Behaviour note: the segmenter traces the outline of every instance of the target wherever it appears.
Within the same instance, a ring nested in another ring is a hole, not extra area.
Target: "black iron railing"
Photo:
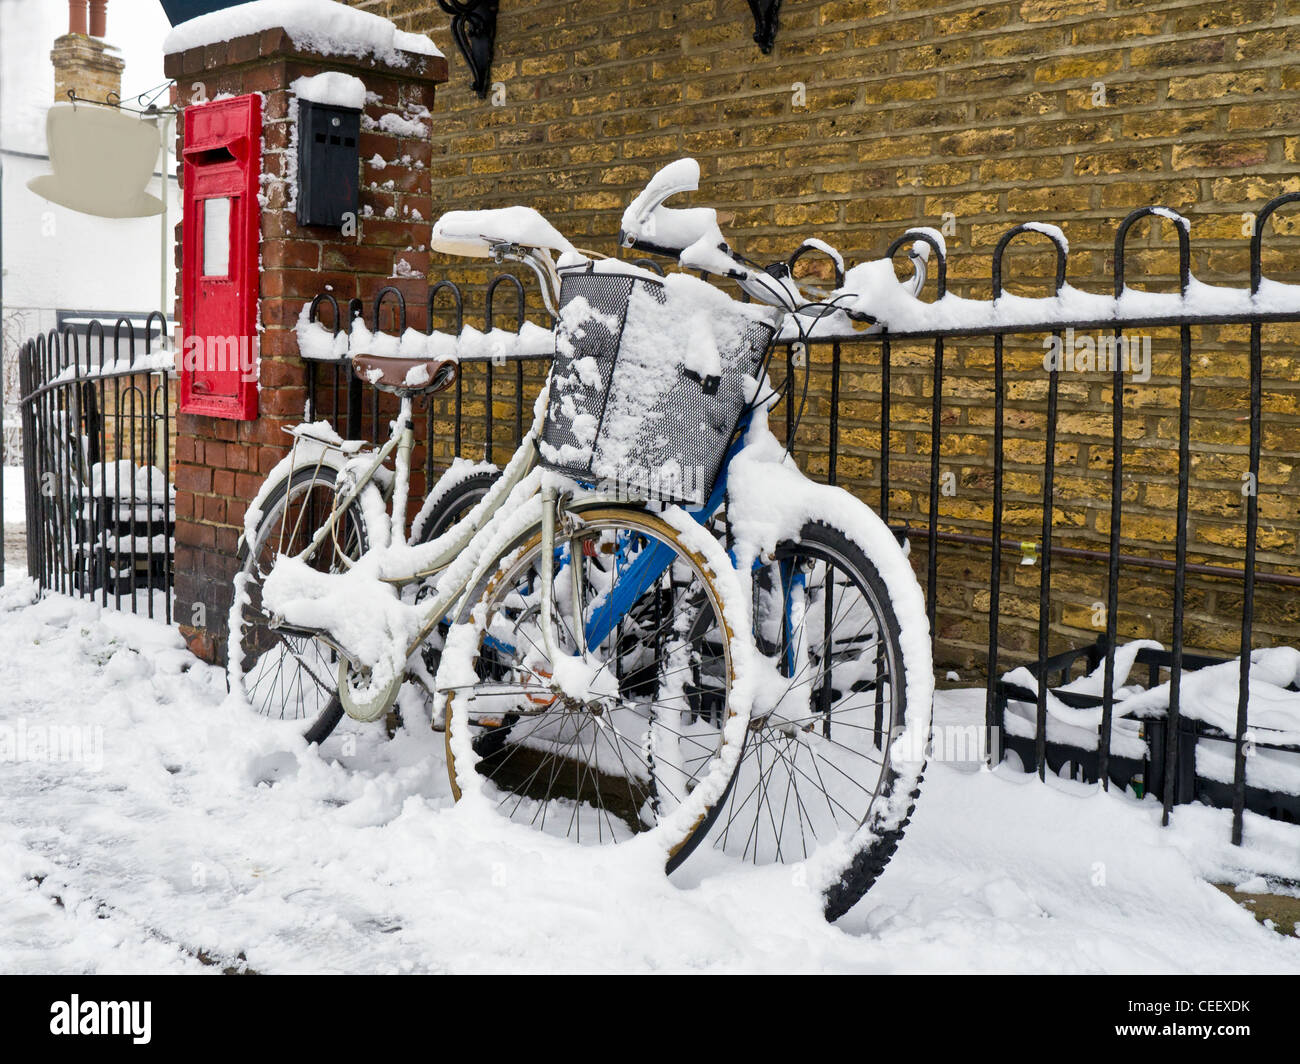
[[[1003,538],[1007,383],[1004,349],[1009,337],[1109,331],[1117,342],[1144,331],[1176,330],[1178,351],[1177,452],[1173,556],[1123,551],[1126,370],[1117,359],[1111,376],[1109,461],[1108,540],[1105,551],[1064,543],[1054,520],[1060,500],[1056,485],[1061,369],[1048,369],[1038,542],[1032,546],[1039,570],[1037,633],[1033,669],[1037,673],[1034,766],[1041,778],[1047,770],[1047,708],[1050,672],[1068,655],[1051,654],[1053,563],[1065,559],[1106,563],[1104,631],[1091,649],[1104,670],[1095,775],[1107,787],[1115,696],[1115,655],[1121,611],[1121,576],[1127,568],[1172,572],[1169,650],[1161,665],[1168,673],[1169,704],[1160,734],[1163,747],[1149,759],[1159,767],[1164,821],[1180,797],[1175,784],[1195,767],[1178,761],[1178,742],[1187,732],[1181,721],[1180,693],[1185,661],[1185,600],[1189,573],[1236,582],[1242,590],[1239,653],[1239,694],[1235,735],[1217,735],[1234,743],[1233,839],[1240,843],[1247,794],[1246,757],[1255,741],[1247,717],[1250,654],[1255,644],[1254,607],[1258,586],[1300,587],[1300,571],[1293,562],[1261,570],[1258,546],[1264,366],[1262,336],[1265,325],[1300,322],[1300,287],[1272,295],[1266,305],[1236,306],[1224,312],[1195,302],[1174,313],[1120,313],[1117,302],[1126,292],[1125,265],[1128,240],[1136,224],[1148,218],[1172,219],[1178,242],[1179,294],[1186,298],[1192,285],[1189,228],[1176,213],[1160,208],[1142,208],[1124,218],[1114,243],[1114,314],[1016,324],[894,330],[841,343],[878,344],[881,370],[879,512],[891,519],[891,353],[900,343],[932,342],[929,470],[923,528],[905,531],[926,543],[925,583],[932,633],[939,599],[939,549],[943,542],[989,548],[986,721],[989,733],[1002,733],[1006,691],[999,689],[1002,637],[1003,550],[1023,550],[1026,544]],[[1188,555],[1194,329],[1241,325],[1249,328],[1249,443],[1243,470],[1244,546],[1232,564],[1192,563]],[[940,479],[946,410],[945,344],[979,337],[992,338],[993,372],[987,399],[993,404],[991,528],[987,536],[941,528]],[[1003,296],[1003,255],[1014,238],[1035,233],[1049,237],[1056,251],[1052,295],[1060,297],[1065,285],[1068,249],[1063,240],[1040,226],[1018,226],[1006,233],[993,249],[991,286],[994,301]],[[1250,304],[1263,284],[1262,242],[1268,220],[1280,206],[1300,200],[1293,192],[1270,201],[1255,216],[1250,245]],[[839,441],[839,405],[832,400],[829,419],[830,477],[833,483]],[[937,259],[937,294],[941,300],[947,289],[943,248],[931,236],[919,235]],[[1285,445],[1291,458],[1300,453],[1299,427]],[[889,257],[919,236],[911,233],[890,246]],[[1280,344],[1278,369],[1288,366],[1291,347]],[[839,376],[840,351],[834,350],[830,360],[832,378]],[[1300,489],[1283,490],[1300,510]],[[1197,656],[1198,667],[1214,660]]]
[[[1286,604],[1300,585],[1300,485],[1284,474],[1300,455],[1300,421],[1282,411],[1267,421],[1270,397],[1287,392],[1295,337],[1273,337],[1275,330],[1300,323],[1300,286],[1269,286],[1262,273],[1263,239],[1270,217],[1300,193],[1273,199],[1256,216],[1250,243],[1250,287],[1231,298],[1195,299],[1187,227],[1169,210],[1146,208],[1124,218],[1115,237],[1113,297],[1094,297],[1088,313],[1067,312],[1068,249],[1057,231],[1038,225],[1015,226],[992,249],[989,314],[947,321],[948,266],[940,239],[922,230],[904,235],[888,249],[888,258],[917,241],[930,245],[937,301],[905,329],[886,320],[865,331],[842,319],[808,338],[783,337],[771,367],[785,400],[773,415],[805,472],[868,498],[901,537],[925,548],[918,560],[938,661],[965,644],[985,676],[985,723],[990,736],[1006,737],[1007,703],[1031,701],[1034,732],[1016,746],[1040,777],[1065,756],[1048,738],[1048,702],[1079,669],[1103,671],[1097,694],[1071,702],[1100,710],[1095,749],[1074,758],[1087,778],[1108,783],[1128,779],[1128,753],[1112,759],[1119,636],[1161,635],[1168,650],[1143,652],[1150,683],[1166,676],[1170,692],[1163,716],[1144,725],[1144,786],[1158,793],[1165,814],[1193,794],[1232,804],[1234,841],[1241,841],[1245,808],[1268,808],[1248,779],[1247,758],[1260,741],[1248,717],[1250,651],[1259,643],[1298,641]],[[24,345],[20,356],[29,569],[43,587],[170,617],[170,596],[154,597],[170,584],[172,531],[170,377],[152,344],[154,316],[139,339],[129,322],[52,333]],[[466,359],[454,392],[425,403],[419,467],[426,485],[456,456],[502,461],[522,438],[548,365],[545,348],[514,344],[509,356]],[[1043,363],[1039,342],[1083,332],[1127,342],[1140,334],[1168,347],[1166,422],[1139,450],[1128,434],[1148,408],[1120,360],[1085,388],[1060,366]],[[386,436],[392,398],[364,386],[344,358],[306,360],[307,419],[328,418],[344,437],[378,440]],[[1125,281],[1130,238],[1159,219],[1175,222],[1179,292],[1144,308]],[[335,335],[360,323],[372,332],[405,333],[410,309],[397,288],[385,288],[368,304],[318,296],[307,317]],[[1183,673],[1235,657],[1239,684],[1235,729],[1209,728],[1184,704]],[[1046,239],[1048,293],[1031,315],[999,316],[1007,254]],[[524,283],[508,273],[490,282],[479,321],[489,341],[546,319],[530,307]],[[1220,461],[1219,490],[1241,475],[1240,506],[1226,508],[1213,537],[1192,538],[1209,517],[1191,502],[1196,462]],[[425,331],[470,335],[462,289],[444,280],[429,289],[418,312]],[[1197,785],[1195,743],[1207,736],[1232,746],[1233,783]],[[1156,452],[1167,455],[1167,496],[1152,532],[1125,528],[1154,509],[1129,497],[1148,480]],[[1064,622],[1061,603],[1087,581],[1097,588],[1097,616],[1089,627]],[[1189,637],[1190,599],[1203,593],[1228,603],[1196,614],[1212,618]],[[950,462],[969,475],[957,497],[976,512],[961,512],[944,486]],[[1008,666],[1025,665],[1036,679],[1031,688],[1004,681]],[[954,568],[961,568],[967,601],[945,604]],[[1208,389],[1198,367],[1214,357],[1233,369],[1216,368]],[[1228,426],[1220,443],[1193,430],[1210,423]],[[1268,539],[1261,548],[1261,493],[1269,497]],[[1261,601],[1284,620],[1256,624]],[[1082,411],[1092,418],[1087,429],[1070,428],[1066,419]],[[1239,410],[1221,400],[1223,390],[1242,393]],[[802,248],[789,265],[802,270],[812,249]],[[1209,647],[1204,625],[1212,622],[1218,643]],[[1241,367],[1224,356],[1241,348]]]
[[[549,345],[539,344],[535,353],[463,358],[451,398],[419,401],[423,430],[420,448],[425,484],[432,485],[440,468],[457,457],[473,456],[489,462],[505,456],[517,446],[531,421],[532,404],[542,386],[550,361]],[[325,418],[345,438],[382,442],[388,435],[388,421],[394,410],[392,399],[368,387],[352,373],[348,359],[310,359],[306,360],[307,420]],[[345,312],[331,294],[318,295],[309,306],[309,322],[326,327],[335,336],[358,320],[373,332],[388,331],[401,335],[407,330],[408,312],[404,297],[395,287],[381,289],[368,307],[361,299],[350,299]],[[525,285],[511,273],[497,276],[486,289],[482,330],[490,334],[499,329],[519,335],[529,319]],[[463,294],[456,284],[443,280],[429,288],[425,301],[426,335],[439,331],[461,336],[467,327]],[[509,294],[510,314],[500,313],[501,291]],[[507,410],[504,418],[498,416],[499,407]]]
[[[139,336],[132,322],[124,318],[108,326],[95,319],[83,330],[68,326],[26,342],[19,351],[19,401],[23,443],[28,571],[43,590],[54,590],[171,621],[171,586],[174,545],[174,492],[169,475],[175,447],[170,402],[170,353],[165,349],[166,319],[156,311],[149,315]]]
[[[1052,227],[1022,224],[1009,230],[993,248],[990,295],[1004,298],[1004,257],[1013,245],[1049,240],[1048,298],[1032,320],[984,321],[918,327],[860,330],[849,326],[783,342],[771,369],[786,398],[774,417],[803,468],[816,478],[848,486],[871,501],[902,537],[925,545],[921,573],[938,658],[943,653],[941,596],[945,563],[970,563],[972,549],[987,551],[982,663],[985,680],[985,721],[992,748],[1001,748],[1008,699],[1031,697],[1035,713],[1033,743],[1020,747],[1041,778],[1058,752],[1048,752],[1048,693],[1083,667],[1103,669],[1096,750],[1079,759],[1086,778],[1108,785],[1124,767],[1110,764],[1116,701],[1115,653],[1125,613],[1142,612],[1170,649],[1143,653],[1150,682],[1166,676],[1171,694],[1164,719],[1148,723],[1145,786],[1161,799],[1165,817],[1194,791],[1178,782],[1196,773],[1191,731],[1233,744],[1233,785],[1202,788],[1197,794],[1232,795],[1234,841],[1240,841],[1248,794],[1246,757],[1257,742],[1246,715],[1250,652],[1258,642],[1296,641],[1300,633],[1255,632],[1257,589],[1276,595],[1300,586],[1300,561],[1275,548],[1261,555],[1259,540],[1266,326],[1300,322],[1300,287],[1282,286],[1263,302],[1262,238],[1275,210],[1300,198],[1294,193],[1274,199],[1257,214],[1250,244],[1250,289],[1224,304],[1187,298],[1193,287],[1188,226],[1171,210],[1144,207],[1122,220],[1114,241],[1113,302],[1093,302],[1091,314],[1065,314],[1068,246]],[[1154,444],[1171,452],[1173,504],[1160,515],[1171,528],[1167,545],[1124,532],[1136,509],[1124,496],[1134,483],[1125,459],[1147,476],[1128,448],[1125,411],[1136,404],[1130,368],[1117,359],[1082,408],[1101,415],[1106,430],[1088,437],[1093,496],[1084,500],[1065,489],[1059,457],[1074,437],[1059,428],[1064,412],[1080,409],[1080,400],[1062,398],[1062,367],[1011,368],[1012,355],[1035,341],[1081,333],[1111,337],[1113,351],[1135,337],[1156,335],[1176,362],[1172,423]],[[467,366],[454,396],[428,405],[424,472],[432,484],[440,456],[503,457],[521,437],[546,360],[534,358]],[[1224,658],[1186,650],[1188,577],[1240,593],[1240,610],[1221,611],[1219,629],[1238,627],[1240,693],[1234,734],[1185,721],[1180,700],[1183,672]],[[1207,456],[1207,445],[1192,446],[1192,423],[1201,417],[1248,421],[1248,442],[1217,448],[1240,459],[1243,488],[1240,537],[1190,550],[1189,531],[1202,516],[1190,506],[1192,461]],[[1148,309],[1132,305],[1125,265],[1131,236],[1161,218],[1175,223],[1180,300]],[[972,489],[988,507],[986,521],[945,514],[945,440],[955,437],[947,422],[959,405],[990,414],[975,432],[985,449],[953,459],[982,472]],[[1248,372],[1226,384],[1249,391],[1240,418],[1194,406],[1198,341],[1210,354],[1234,347],[1233,327],[1247,329]],[[309,368],[309,403],[332,391],[337,428],[346,435],[378,435],[379,401],[335,364],[332,382],[317,379],[326,368]],[[1098,578],[1100,618],[1090,639],[1055,622],[1054,593],[1061,579],[1082,573]],[[344,316],[328,295],[311,304],[314,321],[326,306],[335,331],[358,316],[374,330],[405,328],[405,307],[392,289],[367,308],[355,300]],[[428,323],[457,333],[466,325],[462,290],[444,280],[427,293]],[[947,293],[948,271],[942,241],[921,230],[895,240],[887,257],[918,241],[929,244],[938,300]],[[509,274],[493,281],[487,292],[484,327],[492,328],[498,291],[511,292],[516,327],[527,318],[522,284]],[[1037,567],[1036,586],[1008,616],[1006,585],[1024,561]],[[1136,571],[1144,581],[1172,580],[1167,609],[1145,609],[1143,589],[1123,590]],[[1042,441],[1034,467],[1038,491],[1025,490],[1026,462],[1007,460],[1008,444]],[[949,362],[949,354],[978,347],[982,360],[992,346],[986,378]],[[1003,669],[1023,663],[1039,678],[1032,692],[1002,683]],[[1273,477],[1270,492],[1300,512],[1300,489]],[[1272,447],[1271,460],[1300,456],[1300,432]],[[1011,389],[1035,378],[1044,384],[1041,399],[1015,398]],[[1078,531],[1070,521],[1085,509],[1098,515],[1098,527]],[[1025,646],[1008,645],[1016,631],[1010,621],[1033,627]],[[1009,434],[1009,421],[1033,415],[1029,429]],[[844,470],[845,460],[874,466],[870,474]],[[865,428],[871,440],[846,444],[845,435]],[[1280,344],[1278,367],[1291,366],[1290,347]],[[812,249],[803,248],[789,261],[792,268]],[[870,407],[848,417],[845,404]],[[370,433],[360,432],[367,402]]]

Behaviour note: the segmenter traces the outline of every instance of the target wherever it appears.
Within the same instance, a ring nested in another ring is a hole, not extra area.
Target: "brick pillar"
[[[445,58],[403,52],[400,65],[365,57],[323,55],[297,45],[283,29],[273,30],[165,56],[165,74],[176,81],[181,106],[226,95],[263,94],[263,198],[261,228],[259,415],[255,421],[238,421],[183,414],[177,416],[175,594],[177,619],[192,650],[207,661],[224,662],[230,594],[244,512],[268,471],[289,451],[284,428],[304,418],[305,372],[293,330],[304,304],[328,288],[344,309],[353,296],[369,302],[386,284],[402,289],[411,311],[408,324],[422,329],[432,214],[429,171],[435,86],[448,78]],[[360,141],[361,213],[356,233],[346,237],[337,229],[298,226],[285,179],[296,171],[292,133],[298,108],[289,87],[296,79],[336,70],[362,79],[368,91]],[[176,260],[179,268],[181,225],[176,225]],[[184,129],[178,128],[177,156],[184,144]]]

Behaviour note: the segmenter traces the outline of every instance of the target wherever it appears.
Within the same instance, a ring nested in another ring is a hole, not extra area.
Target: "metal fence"
[[[981,638],[987,735],[992,750],[1014,749],[1039,777],[1063,767],[1084,779],[1144,788],[1161,799],[1166,823],[1173,805],[1197,798],[1233,808],[1233,840],[1240,843],[1246,807],[1286,819],[1300,818],[1300,799],[1247,782],[1247,756],[1261,746],[1300,755],[1290,736],[1273,742],[1246,718],[1251,648],[1287,640],[1284,628],[1256,633],[1255,610],[1258,589],[1289,596],[1300,583],[1300,564],[1283,549],[1259,550],[1265,368],[1291,365],[1284,336],[1277,360],[1265,362],[1265,328],[1300,322],[1300,299],[1273,291],[1261,301],[1263,237],[1272,214],[1300,193],[1271,200],[1256,216],[1250,244],[1250,290],[1197,299],[1187,224],[1171,210],[1144,207],[1122,220],[1114,239],[1113,298],[1094,297],[1092,314],[1070,316],[1066,285],[1068,248],[1057,230],[1041,225],[1016,225],[999,240],[991,253],[991,307],[1004,297],[1004,259],[1012,245],[1048,240],[1047,293],[1033,319],[931,327],[828,330],[778,346],[771,371],[785,397],[773,420],[804,469],[816,478],[845,485],[869,500],[902,539],[916,544],[932,630],[939,641],[945,562],[981,570],[972,611],[987,615]],[[1041,361],[1047,338],[1093,332],[1116,343],[1156,333],[1174,364],[1169,432],[1155,448],[1171,469],[1168,548],[1135,548],[1123,529],[1132,516],[1130,464],[1140,480],[1149,474],[1127,447],[1124,413],[1136,403],[1118,359],[1084,403],[1108,430],[1089,441],[1092,498],[1062,489],[1062,369]],[[1244,394],[1245,443],[1221,448],[1241,465],[1241,527],[1221,543],[1189,550],[1191,470],[1208,448],[1193,442],[1195,366],[1238,343],[1248,352],[1248,371],[1234,383]],[[441,463],[457,456],[502,459],[521,439],[546,361],[536,358],[467,366],[453,397],[432,400],[425,411],[424,473],[431,484]],[[1165,712],[1141,721],[1142,758],[1111,756],[1117,700],[1116,653],[1122,636],[1143,635],[1120,618],[1142,608],[1150,586],[1168,580],[1167,607],[1144,613],[1167,645],[1143,650],[1132,664],[1150,684],[1169,682]],[[1125,267],[1134,231],[1163,218],[1175,223],[1179,299],[1153,306],[1132,298]],[[383,431],[380,396],[365,394],[343,364],[309,368],[309,402],[345,435],[374,437]],[[1183,674],[1235,658],[1239,677],[1235,727],[1221,727],[1182,713]],[[1191,653],[1187,636],[1189,577],[1225,588],[1219,627],[1237,625],[1236,654]],[[398,293],[388,289],[368,307],[356,300],[344,311],[326,295],[312,303],[312,317],[338,329],[359,316],[375,331],[404,331],[407,309]],[[1095,633],[1086,638],[1053,621],[1056,586],[1082,570],[1101,587]],[[983,523],[945,514],[944,463],[952,459],[982,473],[974,482],[989,515]],[[1091,746],[1050,741],[1049,700],[1101,711]],[[445,280],[427,292],[427,328],[464,329],[466,304],[460,288]],[[487,288],[483,328],[493,328],[504,291],[516,326],[527,318],[522,282],[505,274]],[[1226,743],[1232,752],[1232,779],[1204,779],[1197,773],[1196,746],[1200,739]],[[954,411],[981,414],[982,451],[948,455]],[[942,242],[920,230],[895,240],[887,256],[917,241],[929,244],[939,302],[948,290],[948,267]],[[1020,562],[1033,563],[1038,586],[1008,615],[1007,580],[1020,577]],[[1300,509],[1300,486],[1269,474],[1270,503]],[[1008,458],[1011,442],[1037,445],[1034,492],[1025,489],[1024,462]],[[1032,737],[1007,731],[1009,703],[1032,704]],[[955,374],[949,358],[963,348],[980,351],[982,374]],[[1060,691],[1067,681],[1100,669],[1099,693]],[[1106,525],[1080,531],[1071,520],[1084,505]],[[1027,346],[1038,353],[1038,366],[1015,371],[1008,363]],[[1038,376],[1043,386],[1032,400],[1012,397],[1015,385]],[[1013,664],[1026,665],[1034,683],[1009,682],[1003,672]],[[1282,457],[1300,457],[1300,431],[1281,441]],[[1007,424],[1034,413],[1014,441]],[[1012,622],[1028,626],[1032,637],[1018,644]]]
[[[133,322],[125,318],[109,325],[95,319],[81,327],[71,325],[25,342],[19,352],[19,403],[23,443],[28,571],[43,590],[53,590],[170,621],[175,493],[169,478],[174,446],[171,406],[171,355],[165,346],[166,318],[158,311],[149,315],[139,336]]]
[[[450,399],[418,399],[417,418],[423,422],[413,463],[413,492],[418,491],[421,471],[425,487],[434,484],[438,471],[456,457],[474,456],[489,462],[513,451],[526,431],[532,404],[544,381],[552,357],[547,349],[524,355],[499,358],[464,359]],[[306,420],[325,419],[345,438],[381,443],[388,435],[388,420],[396,410],[395,399],[363,384],[344,357],[336,361],[306,360]],[[404,333],[408,326],[408,304],[398,288],[382,288],[369,305],[355,298],[344,307],[329,293],[316,296],[309,307],[309,321],[330,329],[336,337],[358,319],[374,332]],[[482,320],[485,333],[501,329],[518,334],[528,319],[527,289],[520,279],[509,273],[496,276],[486,289]],[[460,337],[468,326],[462,289],[448,280],[429,287],[422,309],[428,334],[438,329]]]

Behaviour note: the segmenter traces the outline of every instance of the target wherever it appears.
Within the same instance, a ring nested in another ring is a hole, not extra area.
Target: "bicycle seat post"
[[[414,447],[413,402],[410,393],[401,394],[396,426],[399,438],[395,459],[395,472],[392,505],[391,543],[396,546],[406,545],[405,525],[409,488],[411,459]]]

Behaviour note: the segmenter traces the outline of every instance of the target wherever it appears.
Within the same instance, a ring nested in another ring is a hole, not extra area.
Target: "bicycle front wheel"
[[[842,854],[819,882],[828,919],[842,915],[868,891],[896,850],[919,792],[920,772],[914,765],[902,773],[891,756],[892,741],[909,725],[928,731],[930,705],[908,705],[908,671],[917,665],[904,654],[897,607],[875,562],[859,543],[829,525],[816,521],[805,524],[796,540],[782,542],[753,573],[754,632],[758,650],[774,667],[754,708],[746,748],[730,794],[712,833],[713,847],[731,857],[753,864],[805,862],[820,852]]]
[[[713,822],[739,757],[749,708],[736,691],[737,664],[748,619],[733,616],[743,592],[719,545],[700,530],[689,546],[664,518],[638,509],[611,507],[581,511],[555,546],[550,595],[543,595],[542,536],[538,526],[515,541],[466,598],[467,606],[449,640],[437,685],[447,698],[447,762],[454,792],[482,791],[503,817],[581,844],[617,843],[652,830],[660,833],[670,871],[682,862]],[[559,660],[551,660],[541,622],[548,608]]]

